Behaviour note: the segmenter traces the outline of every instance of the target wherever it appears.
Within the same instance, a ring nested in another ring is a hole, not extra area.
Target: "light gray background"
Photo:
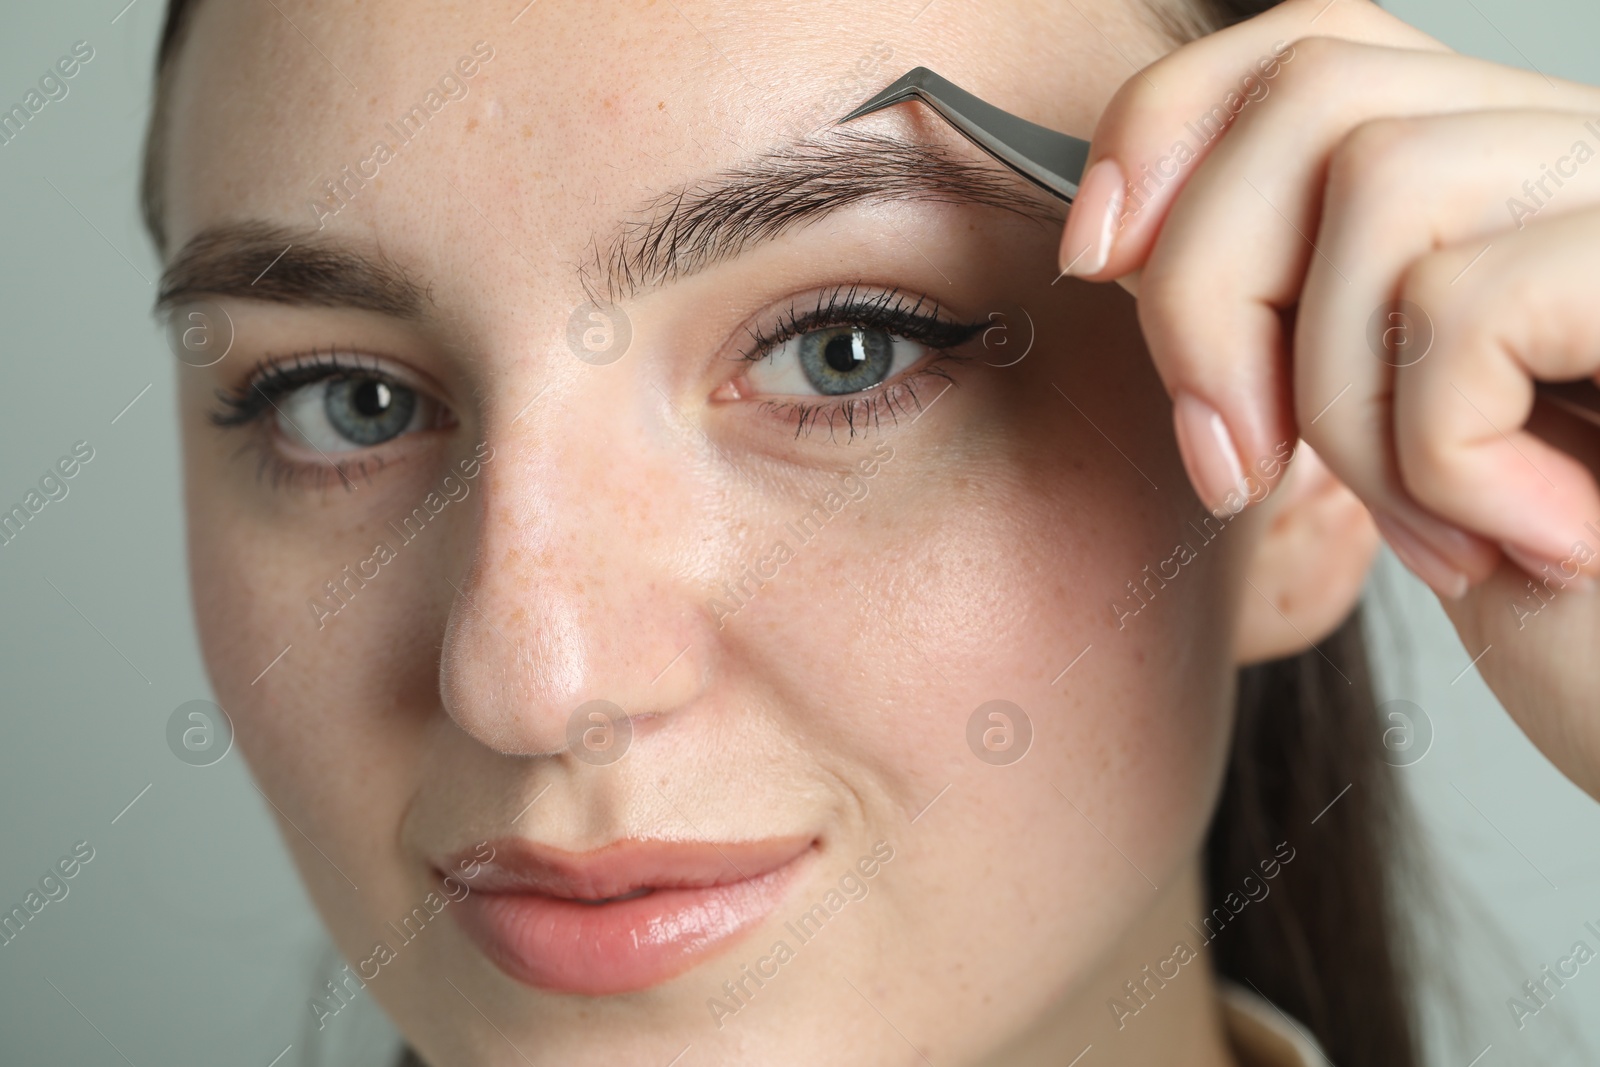
[[[0,1064],[269,1066],[330,1061],[326,1035],[308,1040],[310,974],[327,945],[275,831],[236,753],[206,770],[185,766],[167,750],[164,724],[179,703],[209,695],[193,636],[186,588],[171,357],[147,313],[158,266],[137,221],[134,195],[153,50],[162,8],[159,0],[8,5],[0,35],[0,101],[10,106],[78,39],[92,42],[97,56],[0,156],[0,504],[10,507],[79,438],[96,448],[65,500],[49,504],[0,556],[0,907],[8,911],[76,840],[88,839],[97,855],[12,945],[0,946]],[[1498,709],[1427,590],[1386,557],[1372,583],[1379,609],[1380,698],[1409,697],[1430,713],[1437,735],[1427,758],[1399,773],[1415,791],[1441,877],[1426,904],[1449,955],[1433,969],[1458,985],[1467,1025],[1438,1024],[1434,1062],[1455,1067],[1594,1063],[1600,1044],[1600,962],[1588,966],[1519,1034],[1505,1003],[1542,964],[1554,964],[1600,915],[1600,808],[1560,777]],[[1461,51],[1600,84],[1600,19],[1591,0],[1405,0],[1387,6]],[[334,1020],[344,1039],[383,1020],[366,1014]]]

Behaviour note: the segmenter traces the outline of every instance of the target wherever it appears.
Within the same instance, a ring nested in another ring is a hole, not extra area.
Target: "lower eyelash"
[[[803,310],[798,304],[782,315],[773,331],[750,330],[751,344],[738,358],[751,361],[768,358],[784,341],[827,327],[845,326],[875,329],[922,344],[938,355],[921,369],[863,391],[820,402],[796,400],[766,400],[760,406],[761,410],[795,420],[796,438],[808,435],[818,426],[826,426],[831,440],[836,439],[841,423],[851,439],[880,428],[885,417],[895,425],[901,416],[924,410],[914,383],[930,374],[956,384],[939,363],[966,358],[955,351],[990,323],[959,323],[943,318],[937,302],[928,297],[907,295],[897,288],[876,293],[864,292],[862,283],[839,286],[817,297],[814,306]]]
[[[324,491],[337,485],[349,492],[370,484],[377,473],[389,465],[389,461],[379,454],[365,455],[352,460],[311,463],[296,463],[285,459],[275,451],[265,439],[256,437],[249,441],[235,454],[236,458],[252,451],[257,455],[257,482],[269,481],[274,490],[286,487],[295,490]]]
[[[297,462],[285,458],[270,445],[271,424],[263,425],[277,409],[277,401],[299,388],[323,382],[332,382],[351,377],[370,378],[403,388],[413,388],[385,371],[378,361],[334,347],[325,351],[315,349],[280,360],[260,360],[248,382],[237,388],[217,390],[217,406],[207,414],[212,424],[220,428],[248,430],[249,438],[234,458],[253,450],[257,457],[257,482],[270,482],[272,487],[321,492],[338,486],[350,493],[370,484],[379,471],[405,457],[390,458],[370,449],[346,459],[327,456],[316,462]]]
[[[948,389],[958,385],[941,363],[968,358],[945,351],[923,368],[879,387],[821,403],[770,400],[760,403],[760,410],[794,421],[796,426],[795,437],[807,436],[820,426],[827,429],[830,441],[836,440],[841,424],[848,432],[847,442],[881,428],[885,417],[895,426],[903,415],[915,418]],[[940,379],[948,384],[925,403],[917,388],[919,383],[927,384],[929,379]]]

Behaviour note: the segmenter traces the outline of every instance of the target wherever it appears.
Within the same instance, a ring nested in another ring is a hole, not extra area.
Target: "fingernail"
[[[1070,210],[1059,250],[1058,265],[1064,275],[1087,276],[1097,273],[1107,265],[1126,194],[1125,176],[1115,159],[1108,157],[1098,161],[1084,174]]]
[[[1408,530],[1431,548],[1435,554],[1441,556],[1455,569],[1465,572],[1470,570],[1481,554],[1479,543],[1459,527],[1428,514],[1410,513],[1402,521]]]
[[[1550,560],[1535,552],[1508,542],[1501,542],[1500,547],[1509,559],[1537,581],[1547,578],[1556,583],[1557,589],[1571,586],[1584,591],[1592,589],[1595,584],[1594,579],[1580,572],[1568,577],[1567,569],[1575,569],[1578,565],[1576,559]]]
[[[1191,393],[1179,389],[1174,404],[1175,429],[1186,471],[1205,505],[1212,509],[1224,505],[1232,493],[1247,499],[1250,495],[1237,449],[1222,417],[1214,408]]]
[[[1377,528],[1398,558],[1440,596],[1456,600],[1465,594],[1469,585],[1468,575],[1436,551],[1402,520],[1391,514],[1374,512],[1372,516]]]

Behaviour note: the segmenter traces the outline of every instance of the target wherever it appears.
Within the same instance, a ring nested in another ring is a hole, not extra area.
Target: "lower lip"
[[[542,894],[471,892],[454,911],[467,934],[503,972],[522,983],[545,990],[594,996],[634,992],[650,988],[689,970],[765,920],[777,907],[802,859],[755,878],[716,886],[659,889],[642,896],[601,904],[588,904]]]

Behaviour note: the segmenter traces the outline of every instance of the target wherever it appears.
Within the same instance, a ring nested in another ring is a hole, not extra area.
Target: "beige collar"
[[[1244,1067],[1332,1067],[1320,1049],[1298,1023],[1252,990],[1224,978],[1219,980],[1224,1027]],[[411,1067],[421,1062],[413,1058],[403,1058],[409,1050],[369,996],[361,996],[328,1025],[328,1031],[313,1041],[306,1063],[335,1064],[345,1067]]]
[[[1301,1026],[1280,1009],[1249,988],[1222,978],[1220,982],[1225,1028],[1238,1054],[1248,1067],[1329,1067],[1329,1062],[1318,1045]]]

